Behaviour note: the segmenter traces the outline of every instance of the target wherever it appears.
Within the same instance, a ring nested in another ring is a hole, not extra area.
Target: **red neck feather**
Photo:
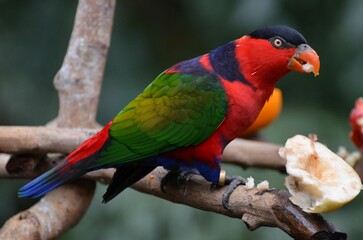
[[[290,72],[287,66],[290,59],[292,57],[296,50],[295,48],[283,49],[275,49],[267,39],[257,39],[245,36],[235,41],[236,45],[235,51],[237,60],[239,61],[241,68],[240,70],[246,79],[248,81],[258,88],[265,88],[263,87],[273,88],[277,81],[286,74]]]

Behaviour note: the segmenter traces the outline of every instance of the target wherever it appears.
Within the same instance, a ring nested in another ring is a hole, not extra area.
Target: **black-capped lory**
[[[291,71],[318,74],[320,66],[319,56],[308,44],[302,34],[289,27],[280,25],[264,27],[215,49],[206,54],[178,63],[162,73],[139,95],[120,111],[117,116],[95,135],[84,142],[73,152],[66,157],[65,161],[22,187],[19,191],[20,197],[40,197],[60,185],[77,178],[88,172],[105,168],[116,168],[113,178],[103,198],[103,202],[108,202],[126,188],[146,175],[159,165],[167,169],[184,173],[197,172],[214,185],[219,183],[221,175],[221,160],[223,150],[227,144],[238,136],[254,122],[265,103],[271,95],[278,80]],[[229,195],[239,183],[245,181],[240,177],[226,177],[226,182],[229,186],[223,199],[223,206],[227,208]]]

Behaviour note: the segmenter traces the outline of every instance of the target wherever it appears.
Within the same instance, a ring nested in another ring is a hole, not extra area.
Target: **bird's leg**
[[[223,193],[222,198],[222,205],[225,209],[229,210],[229,208],[228,204],[230,196],[235,189],[240,185],[246,185],[244,184],[248,181],[247,180],[240,176],[232,176],[230,177],[225,175],[225,171],[221,171],[221,175],[220,179],[222,177],[219,182],[218,185],[228,185],[227,190]],[[215,184],[214,188],[217,186]],[[211,185],[211,188],[213,191],[212,187]],[[224,179],[224,184],[223,182]]]
[[[198,174],[200,173],[196,170],[191,170],[171,170],[162,178],[160,186],[162,192],[166,193],[166,186],[170,180],[176,180],[176,184],[179,186],[189,181],[190,180],[192,175]]]

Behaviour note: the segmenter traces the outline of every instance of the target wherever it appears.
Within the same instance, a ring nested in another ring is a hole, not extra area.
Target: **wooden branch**
[[[24,154],[28,153],[35,154],[58,153],[70,153],[85,140],[93,135],[97,132],[97,129],[81,129],[40,127],[9,126],[0,126],[0,152],[4,153],[19,154]]]
[[[58,117],[55,122],[57,127],[94,127],[98,125],[95,120],[97,111],[98,100],[102,82],[106,58],[110,42],[115,6],[115,0],[79,0],[73,29],[67,52],[62,65],[54,80],[54,85],[58,92],[60,104]],[[80,180],[61,187],[55,191],[48,194],[32,207],[8,220],[1,230],[1,239],[8,237],[12,239],[43,239],[56,238],[76,224],[85,213],[94,194],[95,184],[94,180]],[[40,136],[39,141],[45,140],[44,136]],[[30,158],[26,163],[33,163]],[[37,143],[31,147],[37,148]]]
[[[8,219],[0,231],[0,239],[15,239],[19,240],[40,239],[54,239],[64,232],[65,229],[69,229],[76,225],[88,208],[91,202],[95,189],[95,182],[90,180],[80,179],[70,184],[66,184],[56,189],[45,196],[40,201],[30,208],[13,216],[12,218]]]
[[[209,190],[210,184],[201,177],[196,175],[184,184],[179,185],[174,181],[169,182],[166,188],[166,194],[160,190],[161,179],[165,176],[166,172],[161,166],[131,187],[141,192],[154,195],[161,198],[177,203],[188,205],[192,207],[225,215],[234,218],[242,219],[250,230],[254,230],[262,226],[278,227],[295,239],[346,239],[346,235],[324,220],[320,215],[304,213],[299,207],[291,203],[289,199],[290,195],[285,190],[259,190],[255,188],[249,190],[242,186],[237,188],[230,197],[230,211],[225,209],[221,205],[222,194],[227,188],[222,188],[218,189],[213,192]],[[106,169],[89,173],[84,177],[99,181],[103,183],[110,183],[115,169]],[[25,171],[17,176],[30,174]],[[0,165],[4,164],[5,158]]]
[[[280,157],[278,153],[279,149],[282,146],[266,142],[246,140],[247,139],[238,138],[231,142],[225,149],[223,155],[222,161],[224,162],[233,164],[241,166],[243,168],[249,167],[253,167],[275,169],[285,173],[285,168],[286,160]]]
[[[231,211],[225,210],[221,205],[221,197],[226,188],[219,189],[213,192],[209,191],[209,184],[199,176],[195,176],[185,184],[180,187],[172,181],[167,187],[167,193],[160,192],[160,181],[165,175],[166,171],[159,167],[150,174],[132,186],[136,190],[178,203],[188,205],[192,207],[221,214],[235,218],[242,219],[250,230],[254,230],[262,226],[270,226],[280,228],[295,239],[346,239],[346,235],[327,222],[319,215],[306,213],[289,201],[289,195],[286,191],[280,190],[275,190],[261,191],[257,189],[248,190],[243,187],[239,187],[231,196],[230,203]],[[250,141],[238,140],[228,151],[236,151],[236,155],[229,152],[230,156],[235,156],[249,149],[253,152],[262,147],[274,149],[276,145],[269,146],[269,143],[254,143]],[[84,177],[99,181],[103,183],[109,183],[115,170],[111,169],[107,169],[89,173]],[[26,170],[13,174],[8,172],[0,177],[28,177],[32,175],[33,170],[23,167],[18,168]],[[6,165],[7,158],[0,158],[0,167]],[[250,157],[244,158],[251,162],[252,154]],[[236,163],[238,159],[233,158],[231,162]],[[68,130],[81,132],[84,130]],[[243,147],[240,152],[238,147]],[[263,163],[266,168],[266,160]],[[248,165],[255,165],[253,162]],[[54,146],[63,146],[61,144]],[[37,164],[29,164],[34,166]],[[38,168],[34,169],[38,172]]]
[[[229,202],[230,210],[225,210],[221,205],[222,194],[226,191],[226,187],[217,190],[213,192],[209,191],[209,184],[199,176],[194,176],[191,180],[180,186],[175,182],[167,186],[166,193],[163,193],[160,189],[161,180],[165,175],[167,171],[160,167],[132,186],[137,190],[163,198],[173,202],[187,205],[204,210],[213,212],[240,219],[244,222],[250,230],[254,230],[262,226],[278,227],[296,240],[316,239],[346,239],[346,234],[341,232],[332,225],[325,221],[320,215],[304,213],[298,206],[291,203],[289,199],[290,194],[283,190],[259,190],[255,188],[248,190],[242,186],[238,187],[232,194]]]
[[[95,129],[80,129],[60,128],[12,126],[12,127],[0,126],[0,152],[14,154],[32,155],[36,154],[57,153],[63,153],[67,154],[74,150],[79,144],[97,132]],[[252,167],[259,167],[276,169],[280,170],[285,168],[285,160],[279,157],[278,153],[279,145],[264,142],[260,142],[242,139],[236,139],[228,145],[224,152],[223,158],[223,162],[237,165],[243,168]],[[0,170],[0,178],[6,178],[34,176],[33,172],[40,174],[45,168],[35,168],[35,160],[29,158],[25,159],[33,163],[27,163],[27,165],[34,165],[34,169],[28,169],[25,163],[18,163],[25,158],[11,158],[12,165],[20,166],[22,165],[29,171],[24,171],[20,174],[10,174]],[[45,164],[41,165],[51,166],[52,160]]]
[[[30,127],[16,126],[10,127],[0,126],[0,152],[6,153],[19,154],[47,153],[52,152],[65,153],[69,153],[75,149],[79,144],[98,131],[94,129],[74,129],[62,128],[62,129],[43,127]],[[278,153],[279,145],[264,142],[260,142],[242,139],[236,139],[228,145],[224,152],[223,158],[223,162],[237,165],[243,168],[252,167],[257,167],[270,168],[280,170],[284,170],[285,160],[279,157]]]
[[[74,25],[68,49],[62,66],[54,79],[54,85],[58,92],[60,102],[59,111],[57,122],[58,127],[96,127],[96,117],[98,102],[108,50],[110,44],[115,6],[115,0],[104,0],[100,1],[94,0],[80,0],[78,6]]]

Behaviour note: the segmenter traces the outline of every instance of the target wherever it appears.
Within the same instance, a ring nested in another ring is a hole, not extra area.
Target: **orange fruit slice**
[[[258,131],[263,128],[264,128],[275,120],[279,115],[282,109],[283,103],[283,99],[281,90],[277,88],[275,88],[270,98],[265,104],[259,115],[255,121],[248,129],[243,132],[242,137],[250,135]]]

